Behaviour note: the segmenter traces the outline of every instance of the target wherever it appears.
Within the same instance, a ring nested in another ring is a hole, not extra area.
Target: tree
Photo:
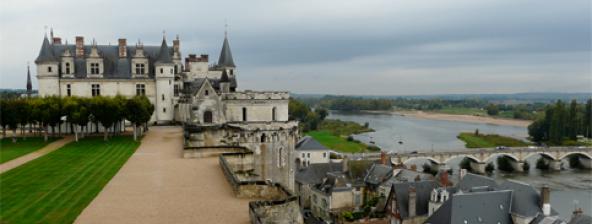
[[[98,96],[92,98],[91,103],[91,113],[96,120],[96,121],[100,122],[103,127],[104,131],[104,141],[108,141],[108,129],[111,128],[116,121],[120,120],[120,114],[118,106],[112,98],[108,97]]]
[[[151,109],[151,105],[148,99],[144,96],[137,96],[127,100],[125,106],[125,118],[131,122],[132,122],[133,126],[134,140],[137,140],[137,127],[144,123],[148,122],[152,114],[153,110]]]
[[[2,135],[4,139],[6,136],[6,131],[8,123],[7,122],[10,118],[8,117],[9,111],[8,104],[8,100],[4,99],[0,99],[0,126],[2,127],[3,131]]]
[[[582,127],[585,136],[589,138],[592,138],[592,98],[587,100],[584,111],[583,124],[583,129]]]
[[[498,109],[497,105],[493,104],[489,104],[486,108],[487,114],[491,116],[494,116],[498,114],[499,113],[499,109]]]
[[[315,111],[319,117],[321,119],[319,120],[324,120],[328,115],[329,113],[327,109],[321,108],[316,109]]]
[[[79,137],[78,136],[78,130],[87,125],[89,121],[89,115],[87,99],[83,98],[71,97],[65,98],[64,106],[64,110],[66,114],[68,122],[74,125],[75,140],[78,141]]]
[[[579,123],[579,118],[577,101],[573,99],[570,105],[569,112],[567,117],[568,121],[567,122],[567,137],[568,137],[572,140],[576,140],[577,135],[579,130],[580,130]]]
[[[12,142],[16,142],[16,130],[18,126],[19,120],[18,113],[18,109],[17,107],[19,106],[16,100],[8,100],[4,105],[3,114],[2,119],[3,117],[3,125],[8,126],[9,129],[13,131]]]
[[[552,143],[557,144],[561,144],[563,137],[566,133],[566,127],[565,123],[566,118],[565,113],[565,107],[562,101],[558,100],[554,108],[550,126],[549,131],[549,139]]]

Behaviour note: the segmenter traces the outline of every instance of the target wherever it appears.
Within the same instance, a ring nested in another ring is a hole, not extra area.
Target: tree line
[[[61,124],[66,123],[71,125],[75,135],[76,141],[78,141],[78,132],[86,128],[88,124],[94,123],[97,128],[99,123],[103,126],[104,132],[104,141],[108,140],[108,133],[109,129],[115,129],[114,125],[121,121],[128,120],[133,124],[134,130],[134,140],[137,140],[137,127],[146,124],[150,119],[154,110],[154,107],[145,96],[137,96],[128,99],[121,96],[110,97],[100,96],[90,98],[72,97],[61,98],[56,96],[51,96],[40,98],[22,98],[0,99],[0,125],[3,129],[3,137],[6,137],[6,129],[12,130],[13,134],[13,142],[16,142],[16,136],[17,130],[20,126],[23,135],[28,126],[30,133],[35,126],[42,130],[46,142],[48,137],[49,127],[53,128],[51,133],[55,133],[56,126],[61,134]]]
[[[291,98],[289,102],[289,120],[296,120],[300,122],[299,125],[300,130],[304,132],[313,130],[317,129],[319,125],[329,114],[327,110],[323,108],[318,108],[313,111],[308,105],[298,100]]]
[[[572,100],[568,106],[560,100],[553,105],[547,106],[544,111],[544,115],[531,124],[528,128],[529,134],[533,141],[541,143],[543,142],[555,145],[573,144],[579,135],[584,136],[588,138],[592,138],[592,99],[588,99],[586,103],[579,104],[576,100]]]

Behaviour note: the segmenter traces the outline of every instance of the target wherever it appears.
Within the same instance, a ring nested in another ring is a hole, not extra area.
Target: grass
[[[492,134],[482,134],[476,135],[473,133],[461,133],[456,137],[465,142],[465,146],[468,148],[486,148],[499,146],[516,147],[528,146],[528,143],[520,140],[509,137]]]
[[[374,130],[365,125],[361,125],[355,122],[350,121],[346,121],[331,119],[327,119],[322,121],[318,128],[320,130],[327,131],[334,135],[339,136],[349,136],[353,134],[358,134],[366,132],[370,132],[374,131]]]
[[[366,151],[368,147],[364,144],[356,141],[349,141],[345,138],[341,136],[337,136],[326,130],[322,130],[320,131],[311,131],[305,134],[312,137],[318,141],[323,145],[327,147],[336,151],[350,153],[357,153]]]
[[[72,223],[81,212],[95,197],[135,151],[139,144],[130,137],[113,137],[106,143],[100,137],[83,139],[78,142],[70,143],[55,151],[0,175],[0,223]]]
[[[13,143],[11,137],[7,137],[0,140],[0,164],[4,163],[29,153],[37,150],[60,138],[48,138],[48,142],[45,142],[43,137],[37,137],[17,138],[17,142]]]

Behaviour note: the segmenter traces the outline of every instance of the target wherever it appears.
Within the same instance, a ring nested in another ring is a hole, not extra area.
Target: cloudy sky
[[[529,0],[446,0],[432,1],[410,0],[327,0],[237,1],[215,0],[204,1],[190,0],[175,1],[39,0],[1,0],[0,8],[0,88],[24,88],[26,81],[26,63],[35,60],[42,42],[45,26],[53,26],[55,35],[74,43],[74,36],[81,35],[90,42],[94,37],[99,44],[117,44],[117,38],[124,37],[132,44],[139,38],[146,44],[159,44],[164,29],[170,41],[177,34],[181,37],[182,53],[206,53],[217,59],[223,39],[225,20],[229,25],[229,39],[239,74],[239,87],[243,89],[279,89],[302,93],[393,95],[456,93],[503,93],[548,91],[561,92],[592,92],[591,41],[591,4],[589,0],[553,1]]]

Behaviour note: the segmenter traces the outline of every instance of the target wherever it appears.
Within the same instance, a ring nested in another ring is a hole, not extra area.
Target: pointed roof
[[[31,94],[32,90],[32,83],[31,81],[30,68],[28,64],[27,69],[27,82],[26,86],[27,90],[27,94]]]
[[[222,48],[218,62],[218,66],[227,67],[236,67],[232,57],[232,55],[228,41],[228,38],[225,36]]]
[[[48,36],[44,36],[44,38],[42,46],[38,56],[36,60],[35,59],[35,63],[53,62],[57,62],[58,61],[55,56],[53,52],[52,46],[51,46],[47,37]]]
[[[230,82],[230,80],[226,70],[225,69],[222,73],[220,80],[220,82]]]
[[[158,60],[157,58],[156,63],[173,63],[168,46],[167,45],[165,37],[163,37],[162,43],[161,45]]]

